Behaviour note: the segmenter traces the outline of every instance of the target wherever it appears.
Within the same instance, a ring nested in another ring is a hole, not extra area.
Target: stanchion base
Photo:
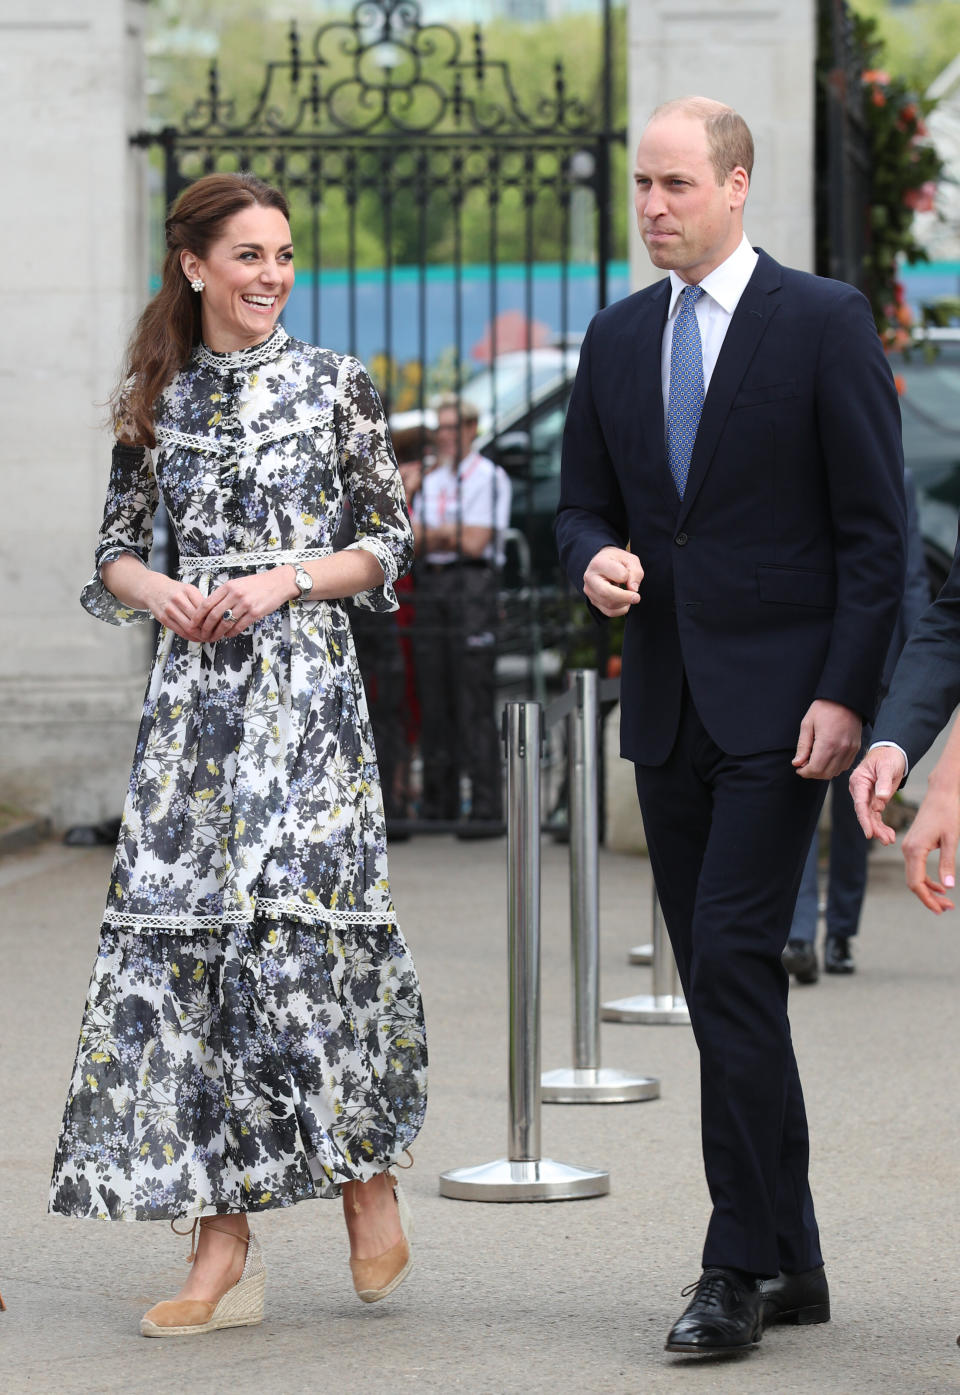
[[[652,965],[653,959],[653,945],[649,943],[635,946],[628,953],[628,962],[632,965],[640,965],[645,966]]]
[[[542,1075],[542,1103],[609,1103],[636,1102],[660,1098],[660,1084],[658,1079],[633,1075],[619,1070],[601,1068],[589,1069],[555,1069]]]
[[[441,1174],[439,1181],[440,1194],[453,1199],[492,1202],[549,1201],[586,1198],[608,1194],[610,1186],[610,1175],[606,1171],[579,1168],[547,1159],[536,1161],[513,1161],[502,1159],[477,1166],[457,1169]]]
[[[690,1025],[689,1011],[683,997],[670,995],[657,996],[651,995],[639,995],[605,1002],[601,1008],[601,1020],[653,1025],[657,1024]]]

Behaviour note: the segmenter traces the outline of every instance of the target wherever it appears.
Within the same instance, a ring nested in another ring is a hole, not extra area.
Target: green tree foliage
[[[902,79],[913,90],[923,93],[940,72],[960,53],[960,4],[955,0],[917,0],[909,6],[892,6],[889,0],[855,0],[853,7],[859,15],[876,22],[876,38],[884,45],[884,68],[893,75]]]

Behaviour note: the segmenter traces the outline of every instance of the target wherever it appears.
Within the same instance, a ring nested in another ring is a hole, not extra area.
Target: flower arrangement
[[[910,263],[928,260],[926,252],[913,235],[914,213],[932,210],[944,165],[928,138],[924,117],[936,103],[916,97],[902,79],[877,66],[884,45],[876,36],[876,20],[854,15],[854,38],[863,64],[862,81],[864,89],[863,117],[867,131],[870,167],[870,240],[864,260],[865,287],[884,346],[891,350],[909,347],[913,318],[896,273],[901,258]]]

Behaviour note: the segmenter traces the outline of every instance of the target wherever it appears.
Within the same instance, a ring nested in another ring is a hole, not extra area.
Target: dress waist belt
[[[179,564],[180,575],[211,573],[225,570],[258,567],[267,567],[321,559],[332,555],[333,548],[302,548],[304,549],[282,550],[265,549],[254,551],[226,553],[218,555],[180,555]]]

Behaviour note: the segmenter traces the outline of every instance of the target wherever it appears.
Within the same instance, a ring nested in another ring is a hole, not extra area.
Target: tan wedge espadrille
[[[240,1279],[216,1303],[198,1300],[174,1300],[160,1302],[148,1311],[140,1321],[141,1334],[148,1337],[162,1337],[200,1334],[223,1328],[258,1324],[263,1320],[265,1279],[265,1268],[258,1240],[252,1233],[242,1237],[210,1220],[200,1224],[230,1236],[246,1246],[246,1258]],[[189,1263],[195,1259],[196,1220],[191,1231],[192,1243]]]
[[[385,1252],[370,1259],[350,1260],[354,1286],[358,1296],[364,1303],[375,1303],[387,1297],[401,1284],[411,1270],[412,1264],[410,1241],[412,1237],[412,1214],[398,1180],[390,1174],[390,1178],[396,1199],[403,1238]],[[354,1198],[353,1206],[357,1212],[361,1209]]]

